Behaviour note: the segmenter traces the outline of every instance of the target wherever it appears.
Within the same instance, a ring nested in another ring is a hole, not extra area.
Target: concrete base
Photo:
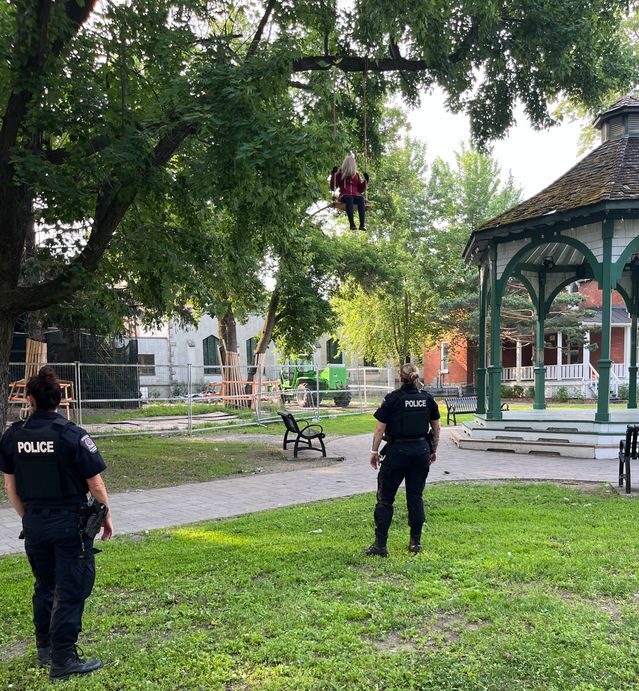
[[[458,448],[492,451],[506,451],[524,454],[542,454],[578,458],[611,459],[618,457],[619,443],[625,436],[627,424],[639,424],[639,410],[615,409],[610,412],[611,421],[605,423],[595,422],[595,410],[546,409],[548,410],[504,411],[502,421],[488,420],[482,415],[476,415],[474,422],[466,423],[451,431],[451,436]]]

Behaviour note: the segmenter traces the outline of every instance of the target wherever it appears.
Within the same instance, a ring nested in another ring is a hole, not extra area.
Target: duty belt
[[[43,506],[31,506],[27,505],[25,509],[26,512],[36,514],[45,513],[80,513],[80,506],[71,506],[67,507],[53,506],[49,507]]]
[[[402,438],[396,437],[385,437],[385,441],[389,444],[397,442],[426,440],[428,438],[425,436],[420,436],[418,437],[406,437]]]

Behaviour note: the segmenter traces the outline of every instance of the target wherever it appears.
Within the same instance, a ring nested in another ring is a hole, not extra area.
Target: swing
[[[362,91],[364,110],[364,119],[363,123],[364,131],[364,168],[367,169],[367,153],[368,149],[367,132],[367,96],[366,91],[367,69],[368,59],[367,57],[363,76],[362,87]],[[346,211],[346,205],[339,200],[339,190],[333,190],[331,194],[331,199],[329,207],[344,212]],[[335,87],[335,80],[333,80],[333,102],[332,106],[333,124],[333,136],[336,137],[336,110]],[[364,193],[365,209],[367,212],[370,207],[368,196],[368,184]]]

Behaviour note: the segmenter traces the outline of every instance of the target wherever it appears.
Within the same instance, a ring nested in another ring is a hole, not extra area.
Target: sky
[[[583,123],[564,123],[548,130],[536,131],[531,128],[523,110],[519,109],[517,113],[517,122],[505,138],[493,144],[493,155],[500,164],[504,180],[510,169],[516,182],[523,190],[523,198],[527,199],[549,185],[566,172],[586,154],[580,154],[578,140]],[[429,161],[439,156],[449,162],[454,162],[454,152],[460,148],[460,142],[469,141],[470,130],[467,117],[463,114],[452,114],[445,109],[443,92],[436,90],[431,94],[424,97],[420,108],[409,113],[412,135],[426,142]]]

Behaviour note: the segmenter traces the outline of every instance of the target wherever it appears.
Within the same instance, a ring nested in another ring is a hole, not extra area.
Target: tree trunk
[[[273,330],[276,323],[276,317],[280,296],[279,289],[276,287],[272,293],[264,323],[262,332],[254,353],[254,357],[258,355],[265,354],[272,339]],[[249,367],[247,379],[250,383],[254,380],[257,370],[255,367]]]
[[[238,352],[237,327],[236,321],[230,304],[223,318],[218,320],[218,335],[220,343],[220,351],[221,361],[224,366],[227,362],[227,352]]]
[[[15,324],[15,316],[11,314],[0,313],[0,433],[4,432],[7,416],[8,399],[9,367],[11,349]]]

